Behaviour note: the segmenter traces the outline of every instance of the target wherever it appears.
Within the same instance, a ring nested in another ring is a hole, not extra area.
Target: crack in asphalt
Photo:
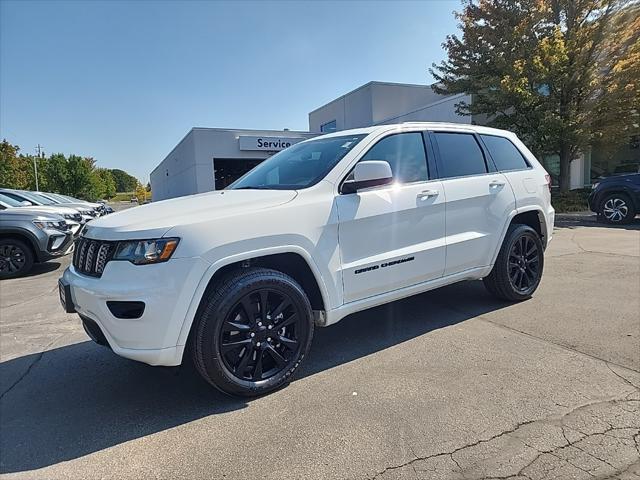
[[[46,345],[43,351],[39,352],[32,362],[29,365],[23,374],[4,391],[0,395],[0,401],[7,394],[23,380],[30,374],[33,369],[40,361],[44,355],[46,353],[50,350],[48,349],[67,334],[64,334],[57,337]]]
[[[558,454],[562,449],[573,448],[613,468],[617,475],[621,473],[615,465],[582,448],[580,442],[598,436],[603,436],[613,431],[620,430],[637,429],[638,431],[633,437],[640,459],[640,424],[627,427],[616,427],[606,420],[600,419],[609,426],[602,431],[588,434],[562,424],[563,420],[585,409],[601,405],[620,405],[624,403],[638,403],[640,400],[630,400],[617,398],[586,403],[573,408],[560,416],[553,416],[518,423],[513,427],[485,439],[481,439],[457,448],[451,451],[436,453],[424,456],[418,456],[402,464],[386,467],[368,479],[372,480],[385,476],[388,472],[411,466],[415,472],[415,463],[441,457],[449,457],[458,468],[458,473],[464,478],[464,469],[455,457],[456,454],[468,449],[500,438],[517,432],[522,427],[536,423],[543,423],[550,422],[554,424],[560,422],[559,426],[566,444],[543,450],[529,444],[520,438],[515,437],[521,444],[539,453],[517,472],[502,476],[495,476],[481,477],[485,480],[504,480],[521,477],[532,478],[525,474],[525,470],[530,467],[540,458],[544,455],[550,455],[565,463],[594,477],[594,474]],[[570,441],[565,432],[565,427],[580,434],[580,438]],[[624,471],[630,469],[637,462],[632,462]]]

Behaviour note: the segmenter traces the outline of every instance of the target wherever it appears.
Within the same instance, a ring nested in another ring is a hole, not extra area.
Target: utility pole
[[[38,144],[36,147],[37,156],[33,158],[34,166],[35,179],[36,191],[39,191],[38,177],[37,164],[37,158],[41,158],[41,157],[43,153],[40,145]]]

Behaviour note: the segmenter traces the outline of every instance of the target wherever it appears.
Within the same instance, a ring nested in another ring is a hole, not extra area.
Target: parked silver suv
[[[16,208],[0,211],[0,279],[11,278],[27,274],[35,263],[43,262],[70,252],[73,244],[73,234],[62,216],[49,212]]]

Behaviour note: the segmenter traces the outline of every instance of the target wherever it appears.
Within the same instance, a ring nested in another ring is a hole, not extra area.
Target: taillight
[[[551,192],[552,180],[552,178],[550,174],[545,174],[545,180],[549,189],[549,192]]]

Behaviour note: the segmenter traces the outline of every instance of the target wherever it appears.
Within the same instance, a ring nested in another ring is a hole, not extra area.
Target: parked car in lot
[[[608,177],[601,179],[592,186],[592,190],[588,198],[589,209],[598,214],[598,218],[607,223],[612,224],[626,224],[631,222],[640,210],[640,174],[628,174]]]
[[[73,235],[76,236],[80,233],[81,229],[85,222],[82,215],[77,210],[61,206],[27,206],[20,202],[0,192],[0,210],[4,210],[14,208],[20,208],[25,210],[23,211],[31,211],[58,214],[62,216],[67,224]]]
[[[11,208],[0,211],[0,279],[11,278],[27,274],[31,269],[34,263],[44,262],[53,258],[62,256],[69,252],[73,244],[73,234],[63,217],[49,211],[41,211],[24,208]]]
[[[0,193],[12,198],[15,200],[36,206],[49,206],[62,205],[55,202],[34,192],[19,190],[0,188]],[[63,205],[69,208],[73,208],[83,215],[83,219],[85,222],[91,220],[99,215],[98,211],[92,207],[83,203],[68,203]]]
[[[107,205],[101,202],[90,202],[65,195],[45,192],[34,192],[41,196],[43,196],[56,203],[64,205],[72,204],[79,205],[91,208],[96,211],[101,215],[112,213],[113,209]]]
[[[483,279],[488,291],[502,300],[523,301],[535,293],[543,273],[544,251],[551,238],[555,214],[550,202],[550,177],[526,146],[511,132],[476,126],[432,123],[409,123],[342,131],[300,142],[272,156],[226,189],[144,205],[92,221],[78,241],[71,266],[64,273],[59,283],[61,301],[67,312],[78,312],[89,336],[122,356],[154,365],[177,365],[190,356],[202,377],[225,393],[250,396],[266,393],[288,382],[308,353],[315,326],[328,326],[355,312],[463,280]]]

